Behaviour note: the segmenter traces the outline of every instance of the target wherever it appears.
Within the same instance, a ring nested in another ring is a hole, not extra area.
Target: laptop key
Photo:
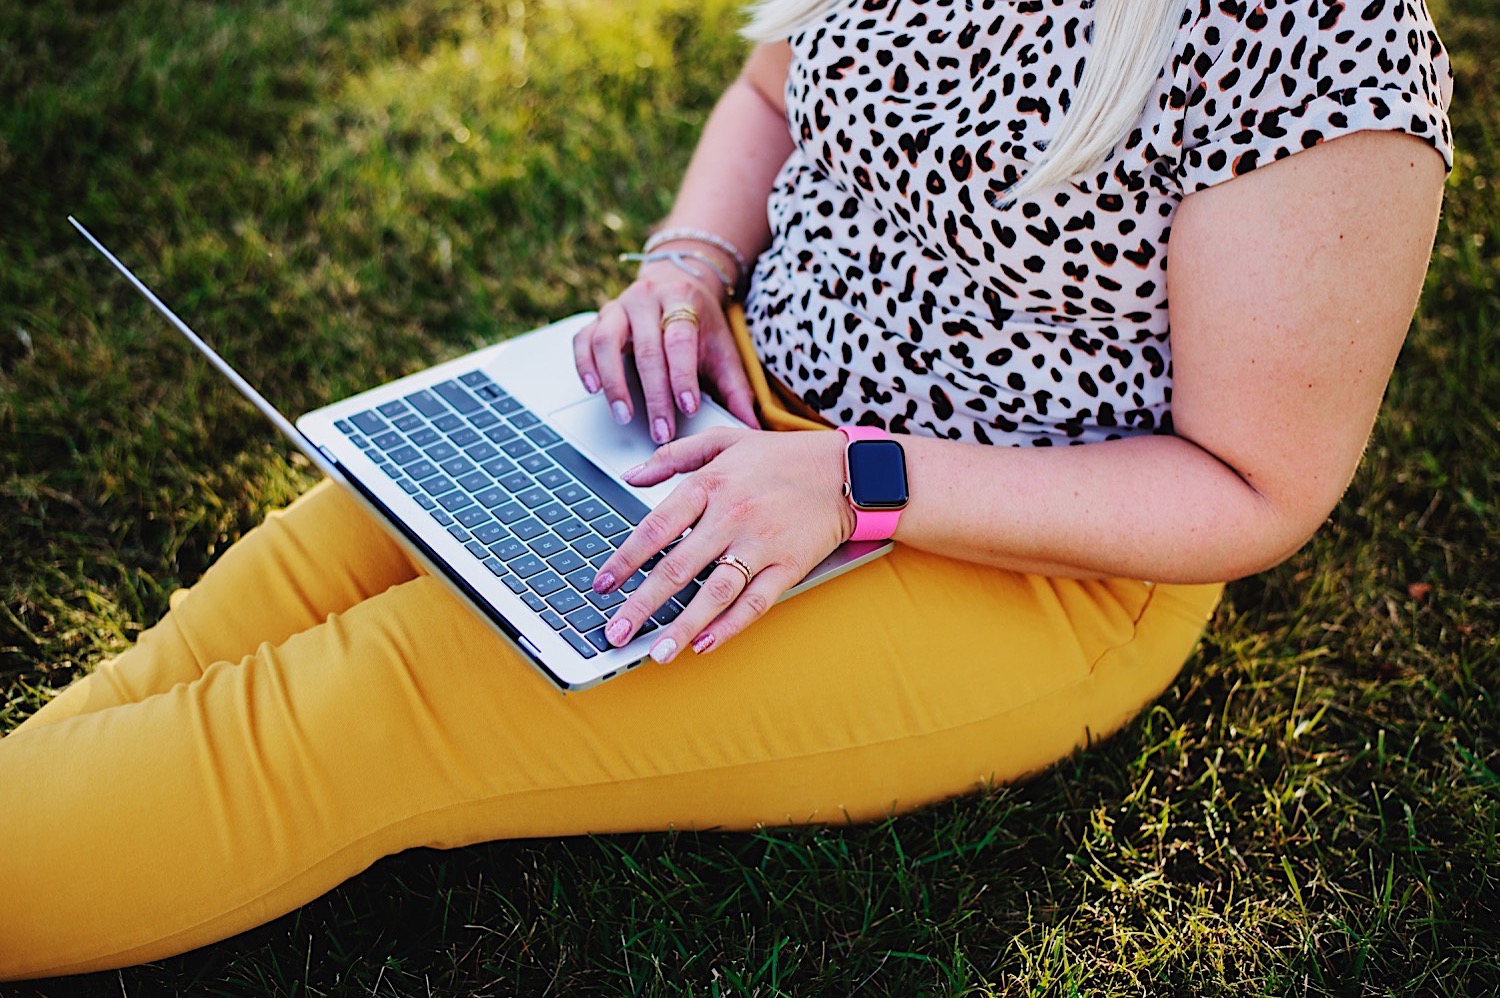
[[[539,613],[547,610],[547,604],[541,597],[534,593],[529,591],[522,594],[522,598],[529,608]]]
[[[507,425],[503,423],[485,431],[485,437],[496,444],[500,444],[517,438],[517,432]]]
[[[426,427],[426,422],[418,415],[409,412],[406,414],[394,419],[392,422],[395,428],[405,433],[409,433]]]
[[[541,472],[545,469],[552,467],[552,463],[545,455],[538,453],[530,453],[519,461],[520,465],[528,471],[534,474]]]
[[[426,448],[426,452],[431,460],[439,462],[445,461],[455,457],[458,453],[457,449],[445,441],[441,441]]]
[[[549,570],[535,576],[528,580],[532,590],[544,597],[566,588],[566,584],[562,578]]]
[[[461,490],[454,490],[437,497],[438,503],[450,512],[454,512],[470,504],[472,500],[468,494]]]
[[[491,406],[494,410],[503,414],[507,414],[518,411],[522,408],[521,404],[513,398],[506,396],[492,400]]]
[[[498,506],[509,498],[510,493],[503,489],[496,487],[480,491],[475,494],[475,499],[487,508]]]
[[[585,640],[596,649],[601,652],[608,650],[611,647],[608,639],[605,635],[603,626],[588,632],[584,636]]]
[[[373,443],[383,451],[388,451],[403,444],[406,440],[402,435],[393,431],[389,431],[373,436]]]
[[[560,442],[562,438],[548,426],[541,426],[525,433],[538,447],[549,447]]]
[[[484,566],[493,574],[498,577],[503,577],[506,573],[506,569],[503,563],[493,557],[483,562]]]
[[[465,548],[478,559],[483,560],[489,557],[488,551],[478,542],[471,539],[465,543]]]
[[[448,411],[445,405],[428,391],[422,390],[405,396],[405,400],[414,408],[429,418],[441,416]]]
[[[442,470],[451,476],[457,477],[468,474],[475,470],[475,465],[463,456],[457,456],[444,461],[441,465]]]
[[[377,407],[377,411],[389,418],[393,418],[404,413],[410,412],[407,406],[402,400],[393,400]]]
[[[478,433],[474,430],[466,427],[449,433],[449,438],[452,443],[460,447],[465,447],[477,442],[481,439]]]
[[[566,615],[587,607],[583,596],[569,588],[563,587],[548,595],[546,602],[558,612]],[[589,629],[588,627],[576,627],[581,631]]]
[[[431,510],[437,505],[428,495],[417,492],[414,496],[415,501],[424,509]]]
[[[537,472],[536,476],[538,483],[555,492],[561,487],[571,482],[571,478],[560,469],[553,467]]]
[[[444,381],[432,386],[432,391],[446,401],[456,410],[461,413],[471,412],[480,407],[482,403],[455,381]]]
[[[591,494],[581,486],[576,483],[570,483],[558,488],[554,493],[558,499],[569,505],[573,505],[585,499],[591,498]]]
[[[679,616],[683,608],[670,600],[650,616],[654,620],[659,624],[663,626],[669,624]]]
[[[434,520],[444,527],[454,522],[453,518],[443,509],[433,509],[430,514]]]
[[[486,442],[481,442],[464,449],[464,453],[471,460],[477,463],[481,463],[489,460],[499,454],[498,450],[491,444]]]
[[[541,421],[535,414],[529,411],[522,411],[510,417],[511,424],[519,429],[523,429],[538,425]]]
[[[560,612],[564,612],[569,625],[580,631],[588,631],[603,626],[607,620],[598,610],[582,604],[585,602],[575,593],[567,593],[578,600],[579,608],[572,611],[563,611],[559,608]],[[554,599],[564,595],[559,593]]]
[[[530,548],[541,557],[547,558],[560,552],[567,550],[565,543],[554,535],[543,533],[530,542]]]
[[[476,527],[473,532],[475,537],[482,543],[487,545],[492,544],[504,538],[507,534],[505,528],[496,522],[487,522]]]
[[[534,509],[550,501],[552,496],[544,489],[540,487],[533,487],[518,494],[515,498],[529,509]]]
[[[509,526],[526,516],[526,510],[517,503],[509,502],[493,510],[493,514],[500,522]]]
[[[471,529],[491,521],[488,511],[477,505],[464,508],[454,514],[456,520]]]
[[[402,445],[391,450],[387,455],[389,459],[404,466],[424,460],[421,452],[415,447],[408,445]]]
[[[534,555],[528,552],[520,557],[508,560],[509,567],[515,574],[524,579],[546,570],[546,564]]]
[[[357,433],[351,433],[348,438],[357,446],[363,450],[370,450],[374,445],[367,438]]]
[[[459,525],[455,524],[447,528],[449,533],[456,539],[460,541],[468,541],[470,537],[469,533]]]
[[[528,440],[521,436],[502,444],[501,448],[507,455],[513,458],[522,458],[529,454],[534,453],[535,449]]]
[[[405,478],[401,478],[397,480],[398,486],[409,495],[417,494],[419,491],[418,485]]]
[[[575,552],[562,546],[559,540],[559,552],[552,555],[545,555],[550,566],[561,574],[567,576],[579,569],[587,566],[584,560]]]
[[[438,473],[438,469],[430,462],[425,460],[420,461],[407,465],[405,469],[407,475],[418,481],[424,480]]]
[[[499,484],[510,492],[514,493],[529,487],[532,479],[520,471],[516,471],[498,479]]]
[[[459,376],[458,381],[463,384],[472,387],[481,385],[491,383],[489,376],[482,370],[471,371]]]
[[[511,473],[516,469],[516,464],[506,457],[501,456],[484,462],[479,466],[492,476],[499,478]]]
[[[591,590],[583,593],[588,602],[601,611],[608,610],[625,602],[626,597],[617,591],[600,594]]]
[[[498,543],[491,545],[490,550],[496,557],[507,562],[529,554],[529,550],[522,542],[515,538],[509,538]]]
[[[388,427],[384,420],[371,411],[363,411],[350,417],[350,422],[359,429],[368,435],[372,436],[386,431]]]
[[[535,511],[535,515],[546,524],[553,525],[569,517],[569,511],[559,503],[553,502]]]
[[[631,525],[627,523],[616,514],[611,512],[590,522],[591,527],[604,537],[613,538],[617,535],[628,531]]]
[[[596,571],[601,569],[613,552],[612,547],[595,555],[587,560]]]
[[[592,567],[587,566],[565,574],[566,580],[573,589],[581,593],[589,591],[596,573]]]
[[[590,558],[600,553],[613,550],[603,539],[590,532],[578,538],[572,542],[573,549],[586,558]]]
[[[490,477],[477,470],[455,480],[458,485],[471,493],[485,489],[491,485]]]
[[[475,387],[476,394],[486,399],[491,400],[508,397],[506,393],[497,385],[487,379],[484,384]]]
[[[500,579],[510,590],[518,595],[526,591],[526,583],[514,575],[508,574]]]
[[[476,429],[484,429],[500,423],[500,417],[488,410],[484,409],[480,410],[469,415],[470,421]]]
[[[438,473],[430,479],[423,480],[422,487],[428,491],[428,495],[442,495],[446,492],[453,491],[453,480]]]
[[[598,654],[598,650],[586,639],[571,630],[562,630],[561,634],[578,653],[585,658],[592,658]]]
[[[439,434],[431,428],[425,426],[409,433],[410,441],[418,446],[425,447],[441,439]]]
[[[566,625],[562,617],[550,609],[541,611],[541,618],[551,627],[555,630],[560,631],[564,629]]]
[[[455,431],[465,428],[466,424],[457,416],[451,413],[446,413],[431,420],[434,426],[445,433],[451,434]]]
[[[634,573],[621,585],[620,590],[626,593],[633,593],[645,581],[646,577],[644,573],[638,571]]]
[[[528,517],[510,525],[513,532],[523,540],[529,541],[539,535],[546,532],[546,527],[534,518]]]
[[[334,425],[339,431],[345,433],[346,435],[352,433],[354,428],[347,420],[340,419],[335,421]]]
[[[381,462],[377,465],[387,476],[393,479],[399,479],[403,473],[402,469],[393,464],[385,462]]]
[[[570,542],[588,532],[588,527],[581,521],[575,518],[570,518],[558,522],[554,527],[554,531],[559,535]]]
[[[585,521],[592,521],[609,513],[609,508],[597,499],[591,497],[573,507],[573,513]]]

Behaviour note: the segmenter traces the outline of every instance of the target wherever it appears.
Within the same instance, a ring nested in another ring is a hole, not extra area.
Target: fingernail
[[[678,649],[677,642],[670,638],[663,638],[651,647],[650,654],[655,661],[664,664],[670,661],[675,655]]]
[[[612,644],[618,646],[624,643],[631,627],[627,618],[616,615],[605,628],[606,636]]]
[[[622,477],[628,481],[632,479],[641,472],[642,472],[645,466],[643,462],[631,468],[622,473]]]
[[[703,654],[711,648],[715,642],[715,636],[712,634],[705,634],[699,636],[692,644],[693,651],[697,654]]]
[[[607,592],[614,587],[616,580],[615,576],[609,572],[600,572],[596,576],[592,584],[593,590],[598,593],[603,593]]]
[[[698,410],[698,401],[691,392],[684,391],[680,394],[679,399],[680,407],[685,414],[691,416]]]
[[[600,389],[600,384],[597,378],[591,374],[585,374],[583,377],[583,384],[587,391],[591,394],[597,393]]]
[[[617,424],[623,426],[628,424],[631,420],[631,415],[625,402],[621,401],[616,401],[611,404],[613,417]]]
[[[652,438],[658,444],[665,444],[669,438],[669,431],[668,426],[665,420],[661,418],[657,418],[653,423],[652,430]]]

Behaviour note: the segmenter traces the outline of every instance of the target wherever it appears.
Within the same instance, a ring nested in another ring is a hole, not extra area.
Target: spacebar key
[[[580,482],[632,524],[639,524],[649,511],[648,507],[600,469],[593,462],[565,442],[546,450],[547,454],[576,477]]]

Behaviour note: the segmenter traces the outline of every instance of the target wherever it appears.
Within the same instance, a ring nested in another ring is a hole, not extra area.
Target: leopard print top
[[[1424,138],[1451,164],[1450,65],[1422,0],[1183,0],[1183,25],[1141,117],[1097,173],[1009,205],[1002,197],[1055,134],[1089,50],[1093,0],[848,0],[794,38],[785,97],[795,148],[777,178],[767,209],[774,241],[756,265],[746,307],[758,353],[768,370],[830,420],[983,443],[1044,445],[1089,442],[1171,429],[1172,360],[1168,328],[1167,247],[1174,212],[1184,196],[1357,129],[1397,130]]]

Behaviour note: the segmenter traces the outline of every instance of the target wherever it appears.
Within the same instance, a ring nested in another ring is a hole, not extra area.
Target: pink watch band
[[[856,516],[856,527],[849,540],[858,541],[888,540],[896,531],[901,514],[901,510],[863,510],[853,505],[852,497],[849,502]],[[865,440],[888,440],[891,436],[880,428],[868,426],[846,426],[837,427],[849,442]]]

